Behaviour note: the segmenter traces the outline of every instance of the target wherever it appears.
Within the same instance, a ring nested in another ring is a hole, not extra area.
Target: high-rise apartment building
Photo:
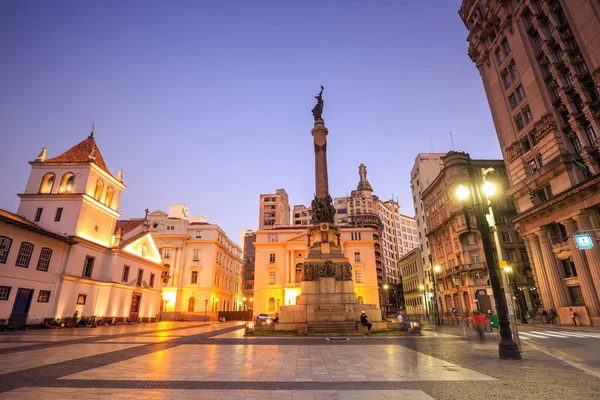
[[[452,308],[460,310],[460,303],[453,278],[458,278],[460,282],[459,290],[464,309],[467,314],[473,311],[487,312],[493,310],[487,264],[474,214],[471,210],[465,209],[455,193],[459,185],[469,186],[468,170],[468,154],[451,151],[443,157],[444,167],[439,174],[422,194],[422,200],[425,212],[425,221],[433,264],[442,267],[437,279],[439,300],[443,314],[449,315]],[[512,220],[516,215],[516,208],[507,192],[509,185],[503,160],[470,160],[483,183],[483,175],[496,185],[496,194],[490,198],[493,219],[491,226],[495,262],[506,261],[512,268],[513,272],[509,279],[518,304],[517,311],[521,317],[536,304],[536,294],[532,295],[533,281],[528,256],[523,239],[515,231]]]
[[[242,291],[243,309],[252,309],[254,293],[255,267],[256,249],[255,250],[256,232],[247,232],[244,237],[243,256],[243,264],[242,271],[243,269]]]
[[[469,54],[482,77],[504,159],[508,168],[511,186],[508,192],[516,203],[518,214],[514,221],[526,241],[544,308],[556,310],[561,322],[570,321],[569,308],[575,310],[583,324],[600,323],[600,251],[594,229],[600,228],[600,169],[599,165],[600,99],[598,89],[600,82],[600,4],[595,0],[545,0],[488,2],[463,0],[459,13],[468,30]],[[594,247],[584,251],[578,249],[574,237],[575,233],[589,233]]]
[[[431,278],[431,270],[432,266],[430,261],[431,255],[428,240],[426,234],[425,213],[422,200],[422,193],[438,175],[443,167],[443,162],[442,158],[446,153],[419,153],[415,159],[415,162],[411,171],[411,189],[413,200],[415,216],[422,267],[418,269],[423,276],[419,277],[426,290],[433,290],[433,282]]]
[[[260,230],[273,228],[279,225],[290,225],[290,206],[287,192],[283,189],[277,189],[275,194],[260,194],[259,227]]]

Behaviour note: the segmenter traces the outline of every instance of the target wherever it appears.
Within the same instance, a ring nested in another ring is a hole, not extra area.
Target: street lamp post
[[[209,300],[207,299],[205,299],[205,307],[204,318],[204,322],[206,322],[207,316],[207,308]]]
[[[466,323],[465,319],[463,306],[462,301],[462,297],[460,291],[461,278],[460,274],[454,274],[452,277],[454,285],[455,285],[458,299],[461,317],[462,322],[463,338],[467,339],[466,327]]]
[[[422,314],[423,318],[425,318],[425,311],[426,307],[425,296],[425,289],[424,285],[421,284],[419,287],[420,293],[421,291],[422,301],[422,309],[423,313]]]
[[[510,359],[521,360],[521,354],[517,345],[513,339],[508,318],[506,300],[503,294],[497,266],[494,260],[488,222],[485,217],[485,212],[482,198],[481,188],[484,191],[484,195],[493,195],[495,188],[491,182],[487,182],[480,188],[476,180],[476,175],[469,156],[467,154],[468,162],[468,173],[470,181],[470,190],[461,184],[456,192],[458,198],[463,201],[470,197],[472,200],[472,208],[475,214],[477,224],[481,237],[484,252],[489,273],[489,278],[497,311],[501,338],[499,344],[499,357],[502,359]]]
[[[441,313],[439,309],[438,295],[437,278],[437,274],[441,271],[441,267],[439,265],[435,265],[433,268],[433,281],[434,291],[435,305],[436,323],[437,325],[441,325],[440,320],[440,315]]]
[[[243,310],[246,311],[246,304],[247,298],[245,297],[243,297]]]
[[[385,303],[384,302],[385,315],[387,318],[388,310],[388,294],[387,290],[388,290],[389,286],[388,284],[384,284],[383,287],[383,291]]]

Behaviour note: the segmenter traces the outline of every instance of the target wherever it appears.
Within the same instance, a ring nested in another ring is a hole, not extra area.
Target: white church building
[[[0,209],[0,320],[7,320],[14,326],[42,322],[46,318],[69,318],[77,311],[79,317],[92,316],[108,321],[151,321],[160,313],[162,282],[162,258],[149,231],[122,234],[122,227],[127,221],[117,221],[120,216],[118,209],[124,185],[121,171],[115,176],[109,171],[95,142],[93,131],[86,139],[57,157],[47,158],[46,147],[31,164],[32,170],[16,214]]]

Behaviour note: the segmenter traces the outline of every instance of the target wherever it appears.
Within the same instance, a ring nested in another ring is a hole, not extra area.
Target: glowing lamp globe
[[[486,181],[482,187],[482,189],[485,195],[489,197],[493,196],[496,192],[496,186],[492,183],[488,181]]]
[[[456,195],[459,200],[463,201],[467,199],[469,195],[469,189],[465,187],[465,186],[461,184],[457,189],[456,191]]]

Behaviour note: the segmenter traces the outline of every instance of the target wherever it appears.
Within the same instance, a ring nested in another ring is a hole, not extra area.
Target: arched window
[[[63,175],[60,186],[59,193],[71,193],[74,181],[74,174],[72,173],[67,173]]]
[[[275,310],[275,300],[274,298],[270,298],[268,302],[268,311],[270,312],[274,312]]]
[[[39,192],[45,194],[51,193],[55,179],[55,174],[51,173],[48,173],[43,177]]]
[[[102,181],[98,179],[94,196],[95,200],[100,201],[100,198],[101,200],[104,185]]]
[[[194,297],[190,297],[189,299],[188,306],[188,311],[190,312],[194,312],[195,310],[195,299]]]
[[[296,263],[296,278],[295,282],[301,282],[303,273],[303,265],[302,263],[298,263],[297,265]]]
[[[360,304],[364,304],[364,300],[362,296],[359,296],[358,299],[358,303]]]
[[[32,243],[23,242],[21,245],[17,259],[15,265],[21,267],[25,267],[26,269],[29,265],[33,251],[34,247]]]
[[[109,207],[111,207],[114,191],[112,187],[108,187],[106,193],[105,200],[104,204]]]

